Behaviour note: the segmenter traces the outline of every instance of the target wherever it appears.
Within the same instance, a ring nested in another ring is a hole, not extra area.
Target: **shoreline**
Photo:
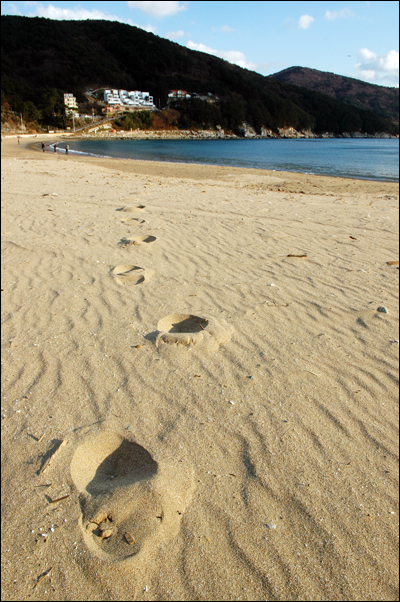
[[[203,167],[208,170],[213,168],[218,169],[224,168],[229,169],[246,170],[252,173],[260,173],[264,172],[271,175],[277,174],[282,177],[286,174],[292,174],[293,177],[306,176],[320,178],[327,178],[362,181],[369,182],[398,184],[399,180],[391,179],[391,180],[376,178],[359,177],[338,175],[326,175],[292,171],[270,170],[262,168],[236,167],[236,166],[210,164],[202,163],[184,163],[172,161],[160,161],[144,159],[119,158],[115,157],[81,153],[76,153],[71,149],[68,158],[71,159],[87,159],[111,161],[130,161],[147,164],[154,164],[167,166],[174,171],[176,171],[172,166],[179,166],[183,168],[192,166],[194,168]],[[79,140],[82,139],[78,137],[72,138],[73,137],[64,138],[61,133],[59,136],[50,135],[48,139],[49,146],[61,140]],[[41,153],[40,142],[25,143],[24,147],[36,152],[43,154],[53,154],[50,152]],[[58,156],[66,155],[64,153],[54,153]],[[104,140],[104,138],[96,138],[100,140]]]

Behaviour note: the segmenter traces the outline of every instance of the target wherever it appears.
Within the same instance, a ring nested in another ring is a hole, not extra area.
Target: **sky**
[[[139,27],[190,49],[205,52],[264,75],[269,75],[294,66],[306,67],[350,77],[376,84],[393,87],[399,87],[399,1],[355,1],[351,2],[321,1],[180,1],[89,1],[77,2],[73,0],[48,2],[26,1],[1,1],[1,14],[74,20],[99,19],[118,21]]]

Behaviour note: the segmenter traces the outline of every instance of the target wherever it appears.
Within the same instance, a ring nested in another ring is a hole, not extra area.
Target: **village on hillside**
[[[103,95],[103,102],[99,101],[99,104],[104,104],[101,110],[104,115],[118,113],[122,111],[139,110],[156,110],[156,106],[154,105],[153,98],[148,92],[111,89],[105,89]],[[77,119],[91,116],[85,115],[80,115],[77,99],[72,93],[65,93],[64,98],[65,112],[66,116]]]
[[[149,92],[136,90],[99,88],[86,90],[79,94],[80,100],[71,92],[62,93],[57,109],[53,106],[53,117],[58,116],[59,124],[56,128],[49,126],[42,126],[41,130],[52,133],[56,131],[75,132],[84,135],[129,134],[141,135],[139,131],[167,130],[163,135],[218,138],[242,137],[247,138],[328,138],[332,137],[359,138],[371,137],[380,138],[397,137],[383,131],[371,135],[364,132],[344,132],[338,135],[328,131],[316,135],[310,128],[296,129],[287,125],[273,129],[262,126],[258,131],[252,124],[242,119],[235,127],[223,127],[216,121],[212,124],[210,118],[214,104],[217,112],[221,101],[217,95],[209,92],[198,93],[180,89],[169,90],[165,105],[161,107],[160,99],[156,99],[158,106]],[[28,123],[24,123],[22,114],[14,111],[4,111],[2,106],[2,132],[25,132],[33,127]],[[197,109],[197,119],[201,124],[201,128],[193,122],[193,106]],[[192,106],[190,101],[197,104]]]
[[[132,91],[121,89],[105,89],[96,91],[102,93],[102,102],[99,98],[98,104],[104,104],[100,111],[105,115],[110,115],[127,111],[147,110],[154,111],[158,110],[150,93],[136,90]],[[174,101],[195,98],[206,101],[210,103],[215,103],[220,99],[211,93],[190,93],[185,90],[169,90],[167,106]],[[76,97],[70,93],[65,93],[64,98],[65,112],[66,116],[73,117],[77,119],[84,117],[92,117],[88,115],[80,115]]]

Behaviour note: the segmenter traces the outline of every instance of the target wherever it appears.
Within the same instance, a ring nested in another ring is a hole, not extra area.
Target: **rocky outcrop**
[[[250,138],[254,138],[258,136],[254,128],[244,121],[243,124],[237,128],[237,132],[240,137]]]
[[[292,127],[288,127],[284,128],[278,128],[278,131],[281,138],[304,138],[305,136],[296,130]]]
[[[164,139],[168,140],[191,139],[234,139],[238,137],[234,135],[226,135],[222,128],[216,131],[208,130],[141,130],[123,131],[111,132],[113,131],[102,132],[99,130],[96,132],[85,133],[81,134],[82,137],[95,138],[126,139]]]
[[[257,135],[254,129],[246,123],[237,135],[233,134],[226,134],[220,126],[215,130],[143,130],[121,131],[100,130],[94,131],[95,128],[88,133],[79,134],[83,137],[94,138],[125,139],[147,139],[184,140],[190,139],[194,140],[215,139],[237,139],[241,138],[252,139],[270,139],[274,138],[295,139],[330,138],[395,138],[385,133],[376,134],[373,136],[362,133],[345,133],[340,135],[336,135],[330,132],[326,132],[318,136],[309,130],[298,131],[293,128],[280,128],[277,133],[267,128],[262,128],[261,135]],[[77,133],[70,134],[78,137]]]
[[[270,129],[263,127],[261,129],[261,137],[264,138],[276,138],[278,137],[276,133],[275,133]]]

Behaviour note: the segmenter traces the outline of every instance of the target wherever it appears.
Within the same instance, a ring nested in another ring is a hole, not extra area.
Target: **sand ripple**
[[[397,600],[398,499],[398,266],[387,263],[398,259],[397,187],[392,184],[345,181],[221,168],[183,167],[169,175],[141,163],[83,160],[30,154],[2,159],[2,321],[3,599],[43,599],[45,588],[52,599],[98,599],[265,600]],[[45,475],[37,474],[44,461],[66,437],[68,444],[57,453]],[[138,195],[143,208],[133,205],[116,215],[115,206]],[[158,241],[121,249],[121,240]],[[54,571],[33,590],[37,578],[51,566]],[[139,543],[129,546],[124,533],[131,532]],[[99,511],[106,511],[102,521],[89,528]],[[190,330],[173,331],[186,318]],[[178,344],[182,333],[191,337],[188,345]],[[112,522],[115,535],[102,537]],[[59,503],[50,503],[65,494],[70,496]],[[57,196],[42,196],[51,189]]]

